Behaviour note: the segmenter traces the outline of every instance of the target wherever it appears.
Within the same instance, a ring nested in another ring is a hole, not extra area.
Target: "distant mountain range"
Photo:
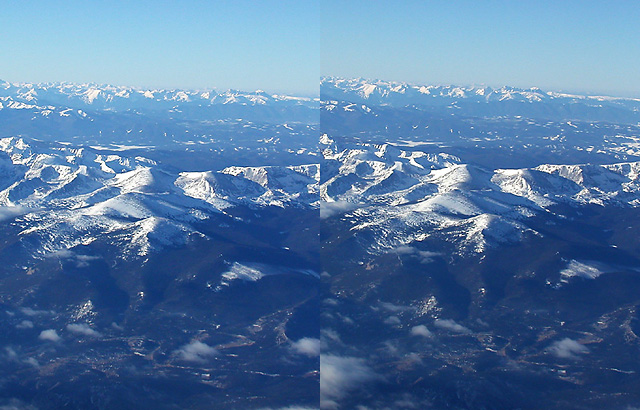
[[[324,77],[321,82],[321,96],[325,109],[331,110],[341,101],[372,106],[387,106],[397,108],[417,109],[437,113],[475,117],[521,116],[533,119],[596,121],[605,121],[630,124],[638,124],[640,120],[640,99],[622,98],[603,96],[586,96],[544,91],[538,88],[523,89],[511,87],[496,88],[480,86],[465,87],[457,86],[417,85],[406,83],[359,79],[348,79],[332,77]],[[355,104],[351,109],[358,109]]]
[[[216,150],[235,145],[228,142],[235,139],[243,147],[253,148],[265,139],[273,143],[283,140],[297,150],[301,144],[289,141],[290,138],[307,141],[309,134],[314,134],[319,120],[318,99],[283,95],[271,95],[261,91],[252,92],[228,91],[149,90],[107,85],[54,83],[32,84],[14,84],[0,81],[0,137],[19,136],[55,141],[66,141],[81,145],[91,144],[107,146],[113,144],[156,147],[174,149],[196,144]]]
[[[131,111],[139,113],[162,113],[176,118],[191,119],[215,119],[209,117],[213,116],[217,119],[237,118],[234,113],[247,112],[255,121],[261,114],[267,122],[279,121],[284,116],[304,115],[304,108],[317,108],[317,99],[283,95],[272,95],[260,90],[253,92],[243,92],[235,90],[220,91],[210,90],[203,91],[183,90],[144,89],[120,86],[89,84],[47,83],[34,84],[28,83],[11,83],[0,80],[0,108],[39,110],[39,115],[74,115],[71,111],[78,110],[92,111],[105,110],[116,112]],[[251,110],[241,107],[251,107]]]
[[[563,409],[636,408],[640,400],[637,388],[640,367],[635,359],[640,338],[640,246],[640,100],[560,94],[536,89],[436,86],[358,79],[324,78],[321,84],[321,216],[323,284],[327,290],[321,311],[322,333],[321,376],[328,380],[321,392],[321,408]]]

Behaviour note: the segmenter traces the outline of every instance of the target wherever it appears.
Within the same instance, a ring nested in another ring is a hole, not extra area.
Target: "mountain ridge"
[[[16,213],[4,213],[21,226],[19,238],[39,236],[30,252],[42,256],[92,242],[102,235],[131,238],[123,257],[143,256],[153,249],[184,244],[191,235],[205,237],[197,228],[198,224],[216,214],[230,220],[236,218],[226,213],[228,208],[239,207],[258,208],[273,207],[297,207],[310,210],[318,206],[317,188],[318,166],[314,164],[298,166],[228,167],[218,171],[196,172],[183,172],[165,169],[154,161],[140,156],[129,157],[125,155],[105,154],[90,148],[77,148],[67,145],[40,143],[31,146],[28,140],[14,137],[0,140],[0,205]]]

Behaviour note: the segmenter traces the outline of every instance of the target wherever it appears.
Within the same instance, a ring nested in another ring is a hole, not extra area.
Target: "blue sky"
[[[61,2],[27,0],[2,2],[0,17],[0,79],[35,82],[46,81],[92,82],[153,87],[260,89],[307,94],[317,93],[318,76],[325,75],[374,78],[434,84],[539,86],[546,89],[640,97],[640,7],[636,1],[560,0],[556,1],[366,0],[222,0],[140,1],[72,0]]]
[[[422,0],[387,1],[367,0],[322,0],[322,75],[374,78],[422,83],[495,86],[508,85],[523,87],[539,86],[546,89],[640,97],[640,5],[637,1],[543,0],[496,1]]]
[[[319,73],[319,9],[317,0],[250,0],[110,1],[99,0],[45,1],[26,0],[22,1],[3,1],[0,7],[0,80],[31,82],[52,81],[90,82],[157,87],[259,89],[309,94],[317,93]]]

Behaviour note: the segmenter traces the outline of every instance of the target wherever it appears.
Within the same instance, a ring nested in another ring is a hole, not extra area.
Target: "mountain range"
[[[421,109],[432,113],[481,117],[520,116],[532,119],[559,120],[598,121],[637,125],[640,120],[640,99],[579,95],[547,91],[536,88],[524,89],[506,86],[495,88],[484,86],[456,86],[418,85],[407,83],[360,79],[349,79],[334,77],[326,77],[321,80],[322,103],[334,108],[336,102],[344,101],[354,104],[351,109],[355,109],[357,104],[368,106],[387,106],[397,108]]]
[[[150,409],[205,408],[256,408],[313,405],[318,402],[318,302],[320,266],[318,258],[319,169],[317,147],[317,99],[241,92],[143,90],[126,87],[64,84],[0,84],[0,322],[5,330],[0,337],[0,405],[48,409],[71,408],[135,408]]]
[[[321,310],[321,409],[361,408],[549,409],[636,408],[640,402],[637,392],[639,368],[636,359],[640,330],[640,287],[639,206],[640,135],[638,100],[561,94],[534,89],[440,86],[328,77],[321,82],[321,146],[320,204],[324,298]]]
[[[297,407],[346,408],[632,408],[639,403],[637,352],[640,330],[640,246],[640,115],[639,100],[565,94],[534,89],[439,86],[329,77],[322,79],[319,99],[268,94],[263,92],[152,90],[102,85],[0,83],[0,322],[5,330],[0,337],[0,397],[42,409],[69,408],[215,408],[289,409]]]

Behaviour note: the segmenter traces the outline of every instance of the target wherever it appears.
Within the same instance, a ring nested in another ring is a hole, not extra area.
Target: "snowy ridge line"
[[[567,204],[575,207],[589,204],[640,207],[640,162],[634,162],[603,165],[541,165],[535,168],[490,170],[462,163],[459,158],[440,152],[432,153],[384,144],[362,144],[352,149],[340,149],[325,135],[324,168],[329,174],[323,175],[320,187],[321,203],[321,217],[326,218],[338,215],[351,223],[351,231],[365,235],[373,234],[376,240],[366,239],[370,252],[378,253],[436,237],[456,244],[459,252],[482,252],[492,245],[516,242],[526,234],[540,235],[527,226],[527,220],[537,215],[547,214],[558,215],[557,204]]]
[[[51,144],[32,144],[28,140],[13,137],[0,139],[0,216],[6,223],[7,219],[20,226],[19,235],[23,241],[37,243],[35,254],[46,255],[82,244],[86,245],[105,235],[122,244],[125,251],[124,256],[144,256],[150,252],[167,246],[182,245],[196,237],[205,237],[195,226],[217,214],[232,219],[225,210],[231,207],[244,206],[257,209],[264,207],[292,207],[312,209],[319,207],[318,184],[319,166],[315,164],[286,167],[228,167],[220,171],[175,173],[166,170],[153,161],[142,157],[129,157],[112,154],[106,155],[98,150]]]
[[[425,114],[440,117],[444,120],[451,120],[452,114],[459,119],[468,118],[478,118],[493,119],[499,118],[528,119],[566,123],[573,121],[591,123],[622,124],[636,127],[640,122],[640,99],[597,96],[576,95],[544,91],[535,87],[527,89],[511,87],[416,85],[375,80],[371,81],[360,79],[325,78],[321,84],[321,113],[331,125],[333,120],[349,128],[354,127],[353,122],[367,126],[381,126],[386,121],[403,123],[401,118],[410,118],[405,125],[413,121],[423,122]],[[367,122],[363,119],[378,117],[376,121]]]
[[[498,87],[482,86],[428,85],[358,78],[323,77],[321,81],[321,87],[330,97],[332,92],[339,91],[349,94],[357,95],[363,99],[384,98],[396,95],[401,95],[405,98],[417,96],[444,97],[459,99],[473,98],[488,101],[519,100],[523,101],[536,102],[555,99],[605,101],[615,101],[640,103],[640,99],[636,98],[590,95],[583,95],[549,91],[544,91],[537,87],[523,88],[506,86]]]
[[[362,144],[356,149],[340,149],[335,146],[326,146],[323,152],[327,174],[323,174],[320,189],[322,199],[327,202],[338,201],[376,203],[398,205],[427,200],[434,197],[453,193],[494,192],[510,197],[520,205],[528,205],[535,209],[561,202],[583,204],[592,203],[596,204],[615,203],[631,206],[638,206],[640,199],[640,162],[628,162],[600,165],[583,164],[573,165],[560,165],[544,164],[534,168],[490,170],[463,163],[458,157],[442,152],[427,152],[389,144]],[[325,135],[325,142],[334,143]]]
[[[262,105],[274,102],[284,102],[302,104],[317,101],[315,98],[280,94],[269,94],[262,90],[247,92],[232,89],[221,91],[215,89],[193,90],[155,88],[151,89],[136,87],[89,83],[82,84],[66,83],[12,83],[0,80],[0,99],[33,104],[40,100],[61,103],[65,101],[80,101],[89,105],[99,102],[106,103],[128,100],[144,101],[205,102],[213,104],[221,104],[240,103],[254,105]]]

